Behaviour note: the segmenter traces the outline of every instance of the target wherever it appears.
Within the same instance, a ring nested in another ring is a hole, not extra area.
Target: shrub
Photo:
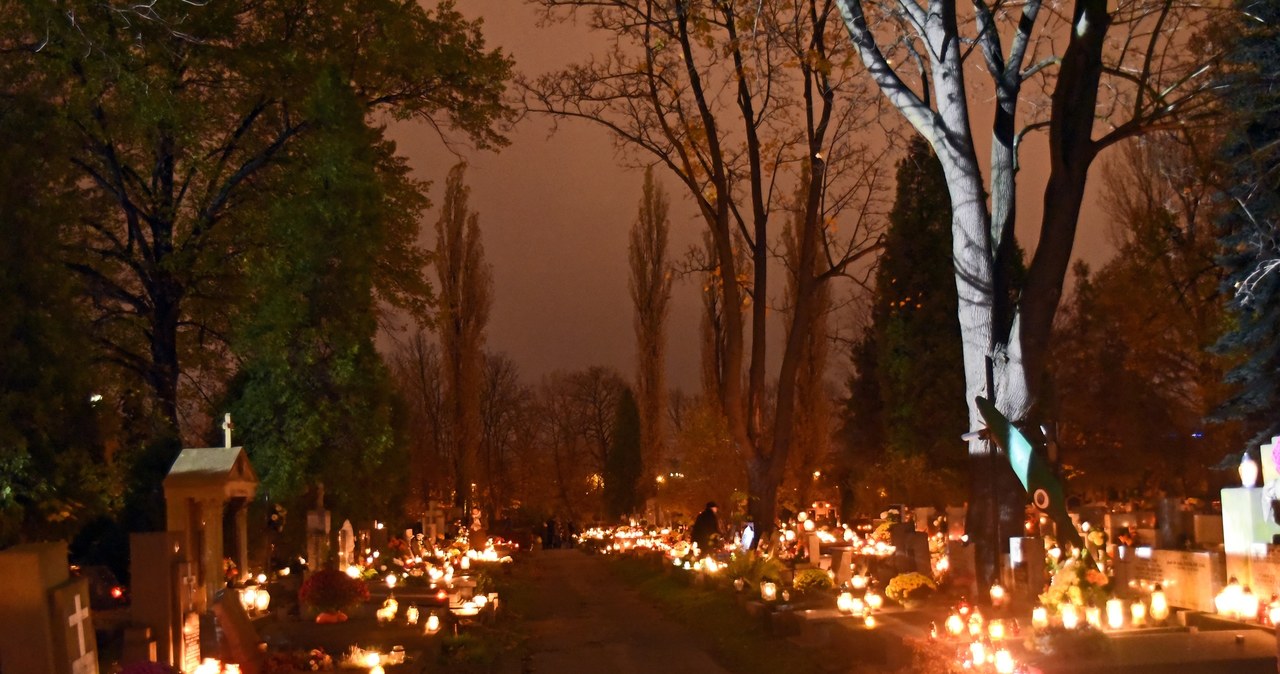
[[[781,561],[770,556],[760,555],[751,551],[733,555],[723,571],[723,576],[732,579],[743,578],[749,586],[757,586],[762,582],[766,580],[777,582],[783,577],[785,568]]]
[[[900,603],[908,601],[917,601],[925,599],[937,589],[936,584],[929,578],[917,572],[900,574],[891,579],[885,592],[889,598]]]
[[[299,591],[299,602],[305,606],[312,607],[321,612],[343,611],[369,599],[369,592],[364,582],[350,577],[345,573],[330,568],[312,573],[306,578]]]
[[[807,593],[828,590],[834,588],[834,583],[829,573],[821,569],[814,569],[810,568],[801,570],[797,572],[793,581],[793,586],[795,590],[801,593]]]

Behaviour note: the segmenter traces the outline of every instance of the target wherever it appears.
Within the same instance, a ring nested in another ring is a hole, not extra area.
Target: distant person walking
[[[546,521],[545,532],[545,536],[543,542],[543,549],[554,549],[560,547],[560,540],[557,520],[553,517]]]
[[[718,508],[715,502],[708,502],[702,512],[697,516],[691,530],[691,540],[699,549],[702,554],[708,554],[715,539],[720,537],[720,527],[717,515]]]

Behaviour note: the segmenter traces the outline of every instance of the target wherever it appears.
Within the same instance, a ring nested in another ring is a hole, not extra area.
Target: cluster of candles
[[[1241,586],[1237,579],[1232,577],[1226,587],[1214,599],[1216,612],[1221,615],[1243,621],[1256,621],[1273,625],[1280,625],[1280,598],[1273,595],[1271,601],[1266,603],[1247,586]]]
[[[386,674],[383,665],[397,665],[405,662],[405,652],[403,647],[397,646],[389,653],[385,654],[375,650],[365,650],[354,646],[343,667],[362,668],[367,668],[368,674]]]
[[[1157,624],[1162,623],[1168,618],[1170,610],[1163,590],[1157,585],[1149,597],[1149,606],[1140,599],[1126,604],[1125,600],[1118,598],[1108,599],[1104,607],[1089,606],[1082,607],[1069,603],[1063,603],[1058,608],[1057,621],[1064,629],[1076,629],[1085,625],[1098,629],[1108,629],[1117,630],[1127,627],[1144,627],[1150,622]],[[1032,612],[1032,624],[1035,629],[1045,629],[1050,626],[1051,618],[1045,606],[1037,606]]]
[[[271,596],[268,590],[261,586],[257,585],[249,585],[240,589],[239,594],[240,602],[246,613],[252,614],[265,612],[270,606]]]
[[[849,615],[854,618],[863,620],[865,626],[873,629],[876,625],[876,619],[873,614],[883,606],[884,598],[873,588],[869,587],[869,580],[865,575],[857,574],[852,577],[848,583],[849,589],[842,591],[837,597],[836,607],[841,613]]]
[[[952,610],[944,624],[946,632],[945,638],[951,641],[959,642],[958,657],[964,669],[999,674],[1012,674],[1020,670],[1018,664],[1006,645],[1006,639],[1017,636],[1019,631],[1018,622],[999,619],[987,620],[978,609],[963,602]],[[994,585],[992,594],[1003,599],[1003,589]],[[934,626],[932,636],[936,639],[943,638]]]

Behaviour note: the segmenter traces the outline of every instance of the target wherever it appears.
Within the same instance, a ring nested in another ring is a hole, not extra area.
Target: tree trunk
[[[178,284],[170,279],[160,279],[150,289],[153,308],[152,327],[149,346],[152,359],[148,380],[156,398],[158,419],[163,426],[158,436],[181,440],[178,411],[179,366],[178,335],[181,316],[181,302],[182,292]]]

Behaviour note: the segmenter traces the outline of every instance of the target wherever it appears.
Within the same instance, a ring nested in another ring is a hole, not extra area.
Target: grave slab
[[[1270,633],[1259,630],[1137,634],[1112,638],[1107,653],[1091,657],[1064,657],[1042,656],[1031,663],[1045,674],[1218,674],[1225,672],[1232,674],[1273,674],[1277,671],[1276,642]]]

